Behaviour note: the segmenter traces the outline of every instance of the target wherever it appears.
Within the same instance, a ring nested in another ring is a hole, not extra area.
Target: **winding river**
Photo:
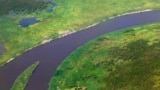
[[[85,43],[97,37],[106,33],[125,28],[145,24],[151,23],[160,22],[160,11],[147,11],[149,12],[144,12],[132,14],[130,15],[126,15],[108,20],[97,25],[83,30],[69,35],[62,38],[57,39],[43,45],[41,45],[29,51],[24,53],[16,58],[11,62],[3,67],[0,68],[0,90],[9,90],[17,76],[22,72],[29,66],[35,62],[40,61],[39,67],[36,70],[31,77],[28,84],[26,88],[26,90],[47,90],[48,88],[48,84],[56,69],[61,62],[70,54],[80,46],[81,46]]]

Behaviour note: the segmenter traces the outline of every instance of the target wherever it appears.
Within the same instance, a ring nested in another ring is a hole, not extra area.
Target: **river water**
[[[24,53],[8,64],[3,67],[0,68],[0,90],[9,90],[9,89],[12,85],[14,81],[20,73],[22,73],[26,68],[32,64],[37,61],[40,61],[40,64],[31,77],[28,84],[26,88],[26,90],[47,90],[48,88],[48,84],[56,69],[66,57],[79,47],[83,45],[85,43],[97,37],[106,33],[125,28],[145,24],[151,23],[160,22],[160,11],[150,11],[148,12],[138,13],[130,15],[127,15],[108,20],[97,25],[80,31],[69,35],[59,39],[54,40],[46,44],[42,45],[39,46],[29,51]]]

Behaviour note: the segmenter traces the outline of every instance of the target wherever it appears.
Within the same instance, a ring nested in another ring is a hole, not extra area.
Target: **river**
[[[40,61],[40,64],[31,77],[28,84],[26,88],[26,90],[47,90],[48,88],[48,84],[56,69],[63,60],[74,51],[85,43],[101,35],[117,30],[129,27],[151,23],[160,22],[160,11],[147,11],[149,12],[144,12],[132,14],[130,15],[126,15],[108,20],[97,25],[80,31],[69,35],[62,38],[57,39],[45,44],[36,47],[29,51],[24,53],[16,58],[8,64],[3,67],[0,68],[0,90],[9,90],[14,82],[18,75],[23,72],[26,68],[32,64],[37,61]]]

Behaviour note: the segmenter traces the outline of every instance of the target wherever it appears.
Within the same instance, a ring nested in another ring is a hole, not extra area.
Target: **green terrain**
[[[19,75],[12,86],[11,90],[24,90],[32,74],[38,66],[39,64],[39,62],[36,62],[30,66],[24,71]]]
[[[125,0],[119,0],[121,1],[113,0],[54,0],[55,4],[56,2],[56,6],[53,11],[54,12],[50,12],[46,11],[52,6],[49,4],[44,0],[1,0],[0,3],[0,43],[4,44],[5,48],[6,48],[6,52],[0,55],[0,66],[2,66],[7,63],[11,60],[13,59],[9,59],[20,55],[28,49],[40,44],[45,40],[58,38],[66,32],[78,31],[79,30],[95,23],[100,22],[105,19],[106,20],[110,17],[115,16],[119,14],[122,14],[139,10],[152,9],[159,9],[160,5],[159,0],[131,0],[133,1]],[[26,28],[24,28],[19,25],[19,21],[23,18],[27,18],[29,17],[36,17],[40,22],[30,26]]]
[[[117,31],[100,37],[88,43],[81,47],[66,59],[58,69],[50,83],[50,90],[69,90],[73,89],[82,90],[149,90],[158,90],[160,87],[160,69],[159,65],[160,61],[160,57],[158,56],[160,53],[160,35],[160,24],[159,23],[140,27],[130,28],[123,30]],[[160,0],[131,0],[133,1],[125,0],[59,0],[53,0],[56,4],[52,12],[47,11],[51,8],[51,3],[46,0],[0,0],[0,44],[2,48],[3,44],[6,51],[2,55],[0,52],[0,67],[10,62],[13,58],[18,56],[29,49],[41,44],[47,40],[52,39],[58,38],[62,36],[67,32],[75,32],[94,24],[98,22],[102,22],[104,20],[108,20],[110,17],[122,14],[136,11],[149,9],[156,10],[160,10]],[[20,90],[24,89],[32,73],[38,65],[38,62],[29,67],[19,76],[15,82],[12,87],[13,90]],[[25,28],[19,25],[19,21],[24,18],[29,18],[34,17],[38,19],[40,22]]]
[[[152,24],[148,25],[125,29],[126,30],[121,30],[113,32],[97,38],[93,40],[81,47],[73,53],[59,66],[50,83],[50,90],[86,90],[159,90],[160,88],[160,55],[160,23],[155,23],[157,24]]]

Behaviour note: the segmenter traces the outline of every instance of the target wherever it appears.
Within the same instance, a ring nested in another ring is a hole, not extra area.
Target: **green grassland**
[[[94,23],[102,21],[103,19],[107,19],[112,16],[116,16],[116,15],[139,10],[150,9],[159,9],[160,5],[159,0],[131,0],[133,1],[123,0],[118,1],[116,0],[54,0],[54,2],[58,5],[54,8],[54,12],[47,12],[47,8],[48,9],[50,5],[47,4],[48,7],[42,10],[38,10],[36,9],[40,6],[36,6],[32,9],[26,7],[21,4],[20,6],[17,6],[12,10],[19,11],[24,8],[30,13],[24,13],[21,15],[15,14],[17,15],[4,15],[0,16],[0,43],[4,43],[6,50],[7,48],[7,52],[2,55],[0,55],[0,66],[3,66],[10,58],[18,56],[24,52],[25,50],[33,47],[40,44],[43,40],[53,39],[57,38],[65,31],[77,31]],[[37,19],[41,21],[40,22],[36,24],[30,26],[26,28],[23,28],[18,25],[21,18],[25,18],[27,17],[37,17]],[[12,3],[16,3],[18,2],[12,2],[17,0],[15,0],[1,0],[7,2],[9,6],[1,6],[9,8],[9,7]],[[38,3],[39,0],[34,0]],[[31,5],[32,7],[36,4],[34,2],[33,6]],[[8,11],[2,11],[5,13]],[[35,1],[33,0],[27,0],[30,1]],[[23,0],[18,0],[21,1],[25,1]],[[9,10],[11,9],[7,9],[5,10]],[[20,10],[18,9],[21,8]]]
[[[29,79],[36,68],[38,66],[39,62],[36,62],[30,66],[23,72],[18,76],[13,85],[11,89],[12,90],[24,90],[29,80]]]
[[[73,53],[59,66],[52,79],[50,83],[50,87],[49,90],[72,90],[70,89],[77,90],[159,90],[160,86],[160,55],[160,23],[157,23],[148,25],[142,26],[140,26],[132,28],[128,28],[124,30],[115,31],[97,38],[96,39],[89,42],[83,46],[78,49]]]

